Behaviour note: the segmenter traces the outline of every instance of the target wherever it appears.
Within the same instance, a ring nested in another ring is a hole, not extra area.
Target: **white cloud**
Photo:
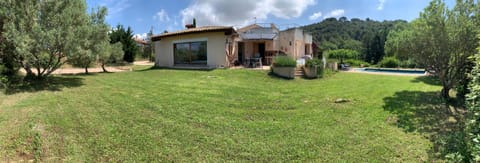
[[[331,12],[324,16],[324,18],[330,18],[334,17],[337,18],[344,15],[345,14],[345,10],[341,9],[337,9],[332,11]]]
[[[198,0],[193,3],[181,11],[182,21],[183,24],[187,24],[191,23],[193,18],[196,18],[198,26],[211,25],[244,25],[252,23],[255,18],[260,21],[265,20],[270,16],[284,19],[288,19],[300,17],[307,8],[315,4],[315,0],[239,0]]]
[[[161,22],[169,22],[170,20],[170,18],[167,12],[163,9],[160,10],[160,11],[156,13],[153,17],[154,20],[157,20]]]
[[[116,16],[122,13],[122,11],[123,11],[131,6],[131,4],[127,1],[129,0],[104,0],[100,2],[100,6],[104,6],[108,8],[108,12],[107,19],[111,18],[112,17]]]
[[[315,13],[310,16],[309,15],[309,19],[313,21],[314,20],[316,20],[322,16],[322,13],[321,12],[317,12]]]
[[[383,10],[385,2],[387,1],[385,0],[378,0],[379,2],[377,9],[378,10]]]
[[[136,34],[132,37],[135,39],[146,40],[147,38],[147,33],[142,33],[144,34]]]

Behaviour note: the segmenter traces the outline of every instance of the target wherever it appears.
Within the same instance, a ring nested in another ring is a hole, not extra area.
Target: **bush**
[[[466,103],[468,110],[468,118],[466,131],[468,136],[467,146],[470,152],[469,157],[472,157],[468,160],[474,160],[471,162],[480,162],[480,76],[477,74],[480,74],[480,54],[477,54],[475,58],[475,66],[469,75],[473,78],[470,82],[469,87],[470,93],[466,95]]]
[[[5,68],[5,66],[3,66],[0,62],[0,74],[1,76],[4,72]]]
[[[0,89],[5,88],[6,88],[6,87],[8,80],[7,76],[3,75],[4,71],[5,71],[5,67],[2,65],[0,65]]]
[[[349,66],[360,67],[362,65],[365,67],[369,67],[370,65],[369,63],[359,60],[351,59],[347,59],[349,60],[345,60],[344,63],[351,65]]]
[[[388,68],[395,68],[399,67],[400,63],[400,61],[394,57],[387,57],[383,58],[383,60],[379,62],[379,66],[381,67]]]
[[[417,65],[413,59],[409,59],[407,60],[401,61],[399,65],[400,67],[405,68],[416,68],[417,66]]]
[[[319,59],[314,58],[316,59],[311,59],[306,61],[305,66],[308,67],[323,66],[323,61]]]
[[[324,65],[322,60],[318,59],[314,58],[316,59],[311,59],[306,61],[305,67],[309,67],[311,68],[316,66],[317,68],[317,75],[320,77],[322,77],[324,73]]]
[[[296,67],[296,62],[293,58],[286,56],[279,56],[275,57],[275,58],[273,62],[273,66],[276,67]]]

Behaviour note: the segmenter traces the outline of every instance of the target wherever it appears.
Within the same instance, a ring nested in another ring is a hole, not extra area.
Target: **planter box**
[[[327,67],[332,70],[334,71],[338,71],[338,66],[337,62],[332,62],[327,64],[329,65]]]
[[[272,67],[273,71],[273,73],[281,77],[292,79],[296,78],[295,77],[295,72],[296,68],[294,67]]]
[[[318,67],[316,66],[314,67],[303,67],[303,68],[305,75],[306,78],[317,78],[318,76]]]

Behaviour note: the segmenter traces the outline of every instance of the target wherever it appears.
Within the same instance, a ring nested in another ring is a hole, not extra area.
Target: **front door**
[[[243,64],[244,60],[244,55],[245,51],[244,44],[243,42],[239,42],[238,45],[238,59],[239,63]]]
[[[262,63],[265,63],[264,59],[265,57],[265,43],[259,43],[258,46],[258,51],[260,55],[260,56],[262,59]]]

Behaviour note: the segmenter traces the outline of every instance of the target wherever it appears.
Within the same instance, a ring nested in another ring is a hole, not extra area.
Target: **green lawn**
[[[431,79],[425,78],[339,73],[324,79],[314,80],[295,79],[287,80],[269,76],[267,71],[239,70],[192,71],[184,70],[161,70],[140,70],[132,72],[99,74],[83,76],[56,76],[47,83],[30,86],[18,86],[4,94],[0,94],[0,162],[7,161],[38,159],[45,162],[58,161],[89,162],[121,162],[170,160],[175,161],[256,161],[261,162],[287,160],[316,161],[384,162],[418,162],[436,160],[443,154],[435,140],[448,125],[438,120],[451,118],[443,115],[438,94],[440,87]],[[333,102],[338,98],[351,99],[348,103],[337,104]]]

